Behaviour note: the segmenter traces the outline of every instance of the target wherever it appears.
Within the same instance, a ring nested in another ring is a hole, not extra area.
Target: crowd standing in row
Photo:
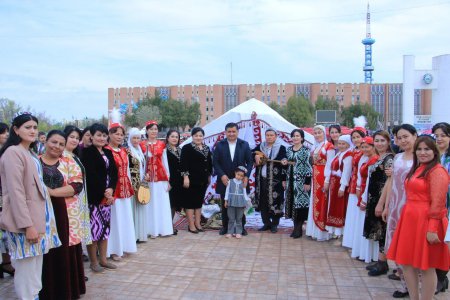
[[[222,236],[241,238],[246,235],[244,209],[250,201],[247,193],[252,167],[256,165],[254,205],[261,214],[263,225],[259,230],[277,232],[280,218],[284,216],[293,220],[294,226],[291,237],[301,238],[306,220],[306,235],[321,242],[342,237],[342,245],[351,249],[351,256],[367,263],[368,276],[379,276],[388,272],[387,259],[394,260],[398,267],[389,277],[403,282],[403,290],[394,292],[394,297],[403,297],[409,294],[412,299],[419,299],[419,280],[423,299],[431,299],[435,291],[445,291],[448,286],[447,274],[450,264],[450,252],[443,240],[449,241],[448,222],[450,155],[450,124],[438,123],[432,129],[437,141],[428,136],[418,136],[415,128],[407,123],[397,127],[393,131],[395,143],[402,150],[397,154],[393,154],[390,135],[385,131],[378,131],[369,137],[364,127],[355,127],[349,135],[341,135],[339,125],[329,127],[330,141],[325,126],[314,126],[315,146],[307,147],[304,130],[296,129],[291,132],[292,145],[286,149],[274,128],[265,130],[265,141],[252,150],[247,142],[238,138],[238,124],[230,123],[225,126],[225,138],[216,144],[213,152],[203,141],[205,133],[199,126],[192,130],[192,142],[179,149],[180,135],[175,129],[168,132],[165,142],[158,140],[158,125],[154,120],[146,123],[146,139],[141,141],[141,133],[136,127],[127,131],[120,123],[111,123],[109,128],[97,123],[81,131],[74,126],[67,126],[64,131],[53,130],[37,141],[38,120],[28,113],[16,116],[8,133],[7,125],[0,124],[0,170],[3,202],[0,223],[2,230],[2,271],[14,275],[15,289],[19,299],[76,299],[86,292],[82,253],[85,245],[93,273],[118,268],[114,263],[137,251],[136,242],[144,242],[148,239],[178,234],[172,222],[176,211],[185,210],[190,233],[197,234],[204,231],[201,222],[201,209],[205,193],[214,172],[217,177],[216,191],[222,198]],[[144,206],[136,199],[141,184],[147,184],[151,195],[150,203]],[[122,146],[128,134],[127,148]]]

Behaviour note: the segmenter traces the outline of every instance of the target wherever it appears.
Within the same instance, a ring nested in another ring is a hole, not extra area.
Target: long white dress
[[[308,217],[306,229],[306,235],[309,236],[318,241],[325,241],[329,240],[331,236],[329,232],[320,230],[317,226],[314,221],[313,215],[314,197],[313,192],[311,192],[310,197],[310,201],[308,213]],[[335,155],[334,149],[326,151],[326,155],[327,159],[325,167],[325,177],[330,174],[331,170],[331,163]],[[318,153],[318,151],[325,151],[324,147],[322,147],[323,143],[321,143],[315,148],[313,155]],[[314,180],[312,180],[311,185],[311,191],[314,191],[314,183],[313,185]]]
[[[133,197],[129,197],[131,198],[117,199],[111,207],[111,219],[110,232],[107,249],[107,257],[113,254],[121,256],[125,253],[123,252],[132,253],[137,252],[135,232],[133,217],[132,206]]]
[[[370,263],[374,259],[378,259],[379,246],[377,242],[371,242],[363,236],[365,217],[366,212],[358,208],[358,210],[356,213],[354,232],[353,238],[351,258],[357,258],[366,262],[366,263]],[[358,166],[358,171],[364,163],[368,161],[368,157],[364,155],[360,160]],[[358,176],[357,185],[361,187],[361,179],[360,172],[358,172]]]
[[[125,253],[123,252],[132,253],[138,252],[137,251],[135,232],[132,208],[133,196],[128,198],[117,198],[111,208],[111,212],[110,233],[107,248],[107,255],[108,257],[113,254],[121,256]],[[131,184],[131,181],[129,171],[128,175]],[[129,163],[127,169],[129,170]]]
[[[152,236],[152,237],[172,235],[173,233],[173,226],[169,194],[168,190],[169,186],[169,181],[159,181],[157,182],[149,182],[149,186],[151,195],[150,203],[146,206],[148,210],[147,222],[148,235]],[[167,176],[170,177],[166,148],[163,150],[162,160]],[[148,150],[147,157],[151,157],[152,153]]]

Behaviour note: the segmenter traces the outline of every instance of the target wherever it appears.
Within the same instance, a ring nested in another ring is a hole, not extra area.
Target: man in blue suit
[[[216,193],[221,195],[222,203],[221,207],[222,217],[222,228],[219,235],[223,235],[227,233],[228,223],[228,219],[227,210],[224,206],[224,200],[226,188],[230,179],[234,178],[234,171],[239,166],[244,166],[248,171],[244,179],[244,186],[247,186],[249,177],[253,166],[253,160],[251,151],[248,142],[238,138],[238,125],[235,123],[228,123],[225,127],[226,138],[218,142],[214,151],[213,158],[213,164],[215,172],[217,176]],[[245,223],[245,215],[242,221],[243,221],[243,235],[248,235],[244,227]]]

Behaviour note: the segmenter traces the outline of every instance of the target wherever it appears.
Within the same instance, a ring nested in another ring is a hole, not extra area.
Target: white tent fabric
[[[252,98],[235,107],[216,119],[204,126],[205,136],[204,140],[213,152],[216,143],[225,137],[225,127],[227,123],[234,122],[238,124],[239,128],[239,138],[247,141],[252,149],[265,140],[265,129],[272,128],[278,131],[282,143],[287,147],[290,145],[290,132],[294,129],[298,128],[286,120],[274,110],[266,104],[259,100]],[[205,198],[206,202],[215,195],[215,186],[216,178],[212,178],[211,183],[206,193]],[[247,222],[255,226],[261,225],[259,214],[256,214],[254,217],[248,216]],[[314,143],[314,137],[305,131],[305,146],[311,148]],[[250,182],[251,194],[254,190],[254,175],[252,171]],[[283,218],[279,226],[292,226],[292,222],[283,222]],[[181,146],[191,142],[191,138],[188,138]]]
[[[290,123],[275,111],[262,101],[252,98],[235,107],[227,112],[223,115],[207,124],[203,128],[205,132],[205,143],[210,147],[214,146],[215,142],[223,138],[225,134],[224,131],[225,125],[230,122],[236,122],[240,128],[238,137],[249,142],[251,148],[254,148],[259,142],[264,141],[264,130],[270,127],[276,129],[280,134],[280,138],[284,141],[284,145],[288,147],[290,139],[289,137],[292,130],[298,127]],[[314,145],[314,139],[312,135],[306,132],[305,133],[306,145]],[[262,140],[255,140],[254,131],[256,131],[255,125],[259,125],[261,130],[260,134]],[[192,142],[190,138],[181,145]]]

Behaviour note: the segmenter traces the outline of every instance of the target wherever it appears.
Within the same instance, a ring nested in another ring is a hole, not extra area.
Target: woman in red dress
[[[329,240],[330,234],[325,230],[328,206],[328,185],[325,184],[325,177],[329,175],[331,171],[331,163],[335,153],[333,144],[327,141],[325,127],[321,125],[314,126],[314,136],[316,143],[315,148],[312,154],[313,158],[313,187],[310,204],[306,231],[306,235],[318,240],[319,241]]]
[[[347,204],[349,194],[348,189],[349,184],[352,173],[352,152],[351,150],[352,144],[350,135],[343,135],[338,138],[337,145],[339,151],[333,160],[331,166],[331,175],[325,179],[325,182],[330,184],[328,213],[326,225],[327,231],[337,237],[342,236],[346,214]]]
[[[449,176],[447,172],[439,163],[439,152],[432,138],[427,136],[417,138],[414,148],[414,160],[412,168],[405,180],[406,202],[388,252],[388,258],[403,266],[404,274],[411,299],[419,299],[419,270],[421,270],[421,299],[432,299],[437,285],[437,278],[435,269],[448,270],[450,263],[450,251],[443,241],[448,224],[446,204],[446,195],[449,183]]]

